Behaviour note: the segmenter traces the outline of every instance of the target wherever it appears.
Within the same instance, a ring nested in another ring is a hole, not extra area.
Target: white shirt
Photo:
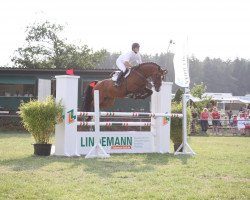
[[[236,118],[238,119],[238,123],[237,124],[238,130],[243,129],[245,129],[245,121],[246,123],[245,118],[241,117]]]
[[[135,51],[130,51],[130,52],[123,54],[118,57],[117,61],[119,61],[123,63],[127,62],[126,61],[130,63],[131,64],[141,64],[142,62],[141,55],[138,53],[133,52]]]

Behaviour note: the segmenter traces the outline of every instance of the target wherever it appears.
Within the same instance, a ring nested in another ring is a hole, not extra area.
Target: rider
[[[142,60],[139,51],[140,45],[137,43],[133,43],[132,46],[132,51],[130,51],[124,54],[120,55],[116,61],[116,64],[117,66],[121,71],[118,76],[116,83],[116,86],[120,86],[121,82],[121,78],[126,74],[129,68],[133,66],[132,63],[136,62],[137,64],[141,64],[142,62]]]

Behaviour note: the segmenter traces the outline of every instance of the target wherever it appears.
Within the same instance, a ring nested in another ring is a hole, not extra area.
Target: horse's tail
[[[83,99],[82,111],[87,112],[89,112],[93,110],[93,103],[92,105],[93,99],[93,89],[95,85],[96,85],[98,81],[94,81],[90,83],[86,88],[84,92]]]

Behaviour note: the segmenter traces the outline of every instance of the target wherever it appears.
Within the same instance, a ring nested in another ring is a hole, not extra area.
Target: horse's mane
[[[150,64],[155,65],[159,68],[161,68],[159,65],[153,62],[144,62],[146,63],[142,63],[133,67],[132,69],[137,69],[142,66],[146,64]]]

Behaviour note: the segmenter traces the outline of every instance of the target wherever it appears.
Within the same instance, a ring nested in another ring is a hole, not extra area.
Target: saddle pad
[[[112,77],[111,76],[112,81],[117,81],[118,76],[120,72],[121,71],[114,71]],[[129,69],[129,70],[124,77],[126,77],[124,78],[128,77],[131,71],[131,69]]]

